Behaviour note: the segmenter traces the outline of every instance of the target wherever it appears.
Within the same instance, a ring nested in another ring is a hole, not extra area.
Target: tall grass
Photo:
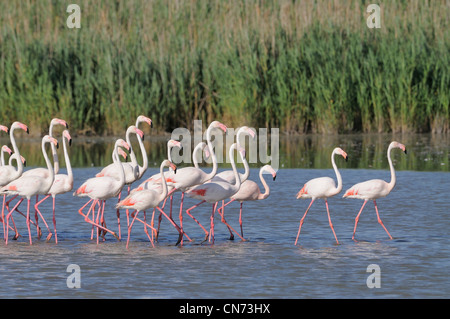
[[[219,119],[231,126],[279,127],[282,132],[292,133],[401,132],[449,132],[450,73],[449,34],[450,6],[448,1],[384,1],[382,5],[382,29],[369,29],[366,25],[366,3],[357,0],[341,1],[287,1],[233,0],[185,1],[179,0],[77,1],[26,0],[22,1],[1,1],[0,7],[0,120],[4,125],[20,118],[38,132],[46,130],[51,117],[58,116],[67,120],[73,129],[85,134],[119,134],[142,113],[149,115],[159,131],[170,131],[176,127],[192,127],[194,118],[208,121]],[[70,29],[66,27],[67,5],[74,2],[81,6],[81,29]]]

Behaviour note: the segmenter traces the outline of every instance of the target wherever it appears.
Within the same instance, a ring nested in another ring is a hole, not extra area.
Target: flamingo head
[[[172,139],[168,141],[168,148],[177,147],[181,149],[182,149],[182,147],[181,142],[174,140],[173,141]]]
[[[128,151],[130,150],[130,146],[126,141],[122,139],[118,139],[116,142],[116,146],[119,146],[124,148]]]
[[[3,145],[2,147],[2,151],[4,151],[8,153],[10,155],[12,154],[12,150],[6,145]]]
[[[59,146],[59,144],[56,138],[54,138],[48,135],[46,135],[43,137],[43,141],[47,143],[47,142],[52,143],[56,146],[57,149]]]
[[[118,152],[120,156],[121,155],[124,159],[126,161],[128,156],[126,152],[121,148],[118,148]]]
[[[0,130],[5,131],[8,135],[9,131],[9,128],[7,126],[1,125],[0,126]]]
[[[210,125],[210,127],[218,128],[224,131],[225,134],[227,131],[227,126],[218,121],[213,121]]]
[[[174,174],[176,174],[176,170],[177,168],[175,164],[168,160],[164,160],[162,164],[163,165],[167,167],[169,167],[173,170]]]
[[[407,153],[405,145],[395,141],[394,140],[391,144],[393,148],[398,148],[402,150],[406,155]]]
[[[335,150],[337,154],[338,154],[344,157],[345,160],[348,161],[348,156],[346,152],[340,148],[336,148]]]
[[[254,131],[250,128],[248,126],[244,126],[240,128],[237,134],[239,134],[239,132],[244,132],[248,134],[254,139],[256,135]]]
[[[29,134],[29,130],[27,126],[28,125],[22,124],[24,123],[18,122],[17,121],[12,124],[11,129],[16,128],[20,128],[25,131],[26,131],[28,135]]]
[[[146,122],[152,129],[153,127],[152,120],[149,118],[143,115],[139,115],[141,116],[138,116],[136,123],[136,125],[137,127],[140,122]]]
[[[273,182],[274,181],[276,180],[276,176],[277,176],[276,172],[270,165],[266,165],[261,168],[262,173],[263,172],[266,172],[271,174],[273,178]]]
[[[51,125],[61,125],[67,128],[67,129],[69,128],[67,122],[64,120],[56,118],[52,119],[50,126]]]
[[[26,160],[23,156],[19,156],[21,157],[21,160],[24,166],[26,166]]]
[[[72,139],[70,135],[68,130],[64,130],[63,132],[63,136],[68,140],[69,144],[69,146],[71,146],[72,140]]]

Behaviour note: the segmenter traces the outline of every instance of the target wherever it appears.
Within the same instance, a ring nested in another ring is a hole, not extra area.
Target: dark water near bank
[[[184,215],[185,230],[194,241],[181,247],[174,246],[178,232],[164,219],[159,242],[152,248],[141,225],[134,226],[129,249],[125,248],[126,240],[118,241],[110,235],[98,245],[90,239],[91,228],[76,211],[86,202],[68,193],[57,197],[57,216],[58,244],[36,239],[36,230],[32,226],[33,246],[29,246],[24,217],[14,215],[21,236],[18,240],[0,244],[0,298],[447,298],[450,294],[450,280],[446,271],[450,265],[449,231],[450,227],[448,193],[450,188],[449,157],[449,141],[447,137],[419,136],[394,137],[406,145],[409,154],[396,153],[393,157],[397,172],[397,185],[389,196],[377,202],[381,218],[394,239],[390,240],[377,221],[372,202],[367,204],[359,223],[355,242],[351,239],[355,217],[362,204],[359,200],[341,198],[343,193],[329,200],[331,216],[340,245],[336,245],[328,223],[324,202],[319,200],[313,205],[302,228],[299,246],[294,246],[299,221],[310,201],[296,199],[295,194],[307,180],[321,176],[335,177],[328,158],[333,146],[341,146],[350,156],[349,163],[337,159],[344,183],[344,190],[355,183],[372,178],[390,179],[385,155],[387,146],[393,136],[299,137],[284,142],[280,138],[280,168],[276,181],[268,180],[272,195],[266,200],[244,204],[244,236],[248,241],[229,240],[226,228],[216,216],[216,244],[200,244],[204,232],[188,216]],[[77,150],[76,138],[70,152],[75,162],[75,188],[99,171],[101,166],[110,162],[110,146],[84,141],[82,150]],[[147,145],[152,165],[147,172],[147,177],[157,171],[156,167],[166,151],[162,140],[159,147]],[[66,272],[68,264],[77,264],[81,271],[81,289],[67,288],[66,280],[70,273]],[[368,288],[366,281],[369,275],[366,268],[373,263],[380,266],[381,288]],[[238,230],[239,205],[233,202],[226,209],[227,221]],[[113,199],[107,203],[106,222],[111,229],[118,230]],[[194,209],[194,214],[204,226],[209,225],[210,205]],[[51,200],[40,206],[51,226]],[[250,178],[258,182],[258,171],[257,164],[252,166]],[[122,212],[122,234],[126,234],[126,212]],[[175,194],[174,208],[177,218],[180,194]],[[31,159],[33,151],[23,146],[23,156]],[[185,208],[194,205],[197,201],[186,199]]]

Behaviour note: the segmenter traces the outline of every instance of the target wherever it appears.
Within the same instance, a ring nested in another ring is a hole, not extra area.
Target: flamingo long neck
[[[263,170],[260,170],[259,176],[262,183],[264,187],[265,192],[263,194],[259,194],[258,199],[259,200],[266,199],[270,194],[270,189],[267,183],[263,177]]]
[[[160,195],[160,201],[163,201],[167,196],[168,192],[167,183],[165,178],[161,178],[162,184],[162,193]],[[164,161],[160,166],[160,176],[164,176],[163,173],[163,169],[165,165]]]
[[[395,169],[394,168],[391,158],[391,153],[392,145],[390,145],[387,152],[388,163],[389,163],[391,175],[391,180],[388,184],[389,186],[389,190],[392,190],[395,185],[396,181]]]
[[[5,160],[4,156],[5,150],[4,152],[2,148],[1,153],[1,166],[4,166],[5,164]]]
[[[125,183],[125,175],[124,171],[123,166],[120,160],[119,155],[117,150],[119,146],[117,145],[116,144],[113,154],[113,161],[119,173],[119,178],[118,182],[122,185],[126,184]],[[130,149],[131,151],[131,148]]]
[[[234,160],[233,151],[237,147],[231,147],[229,153],[230,160],[235,178],[235,183],[233,187],[236,189],[239,189],[241,185],[241,180],[239,174],[237,170],[236,165]]]
[[[10,140],[14,150],[14,154],[17,154],[17,165],[16,178],[22,175],[24,167],[22,162],[20,159],[20,153],[15,140],[14,134],[15,126],[13,126],[10,131]]]
[[[336,193],[339,193],[342,189],[343,186],[342,179],[341,175],[335,163],[334,156],[336,154],[333,150],[333,152],[331,156],[332,165],[334,169],[336,175],[337,181]]]
[[[194,148],[193,155],[193,163],[195,168],[199,168],[199,165],[197,157],[197,153],[202,151],[204,143],[200,143]],[[170,157],[167,158],[171,161]]]
[[[144,144],[139,134],[135,135],[137,136],[138,141],[143,160],[143,164],[142,166],[138,166],[139,168],[139,178],[141,178],[143,174],[144,174],[148,167],[148,158]]]
[[[210,126],[207,131],[207,144],[209,148],[211,155],[213,166],[212,171],[206,176],[206,180],[210,180],[211,179],[216,175],[218,168],[217,160],[211,141],[211,131],[213,127]]]
[[[241,157],[243,162],[244,168],[245,169],[244,174],[243,174],[241,179],[241,183],[248,179],[250,172],[248,163],[245,156],[243,156]],[[238,144],[240,140],[240,136],[243,132],[244,131],[239,131],[237,136],[237,140]]]
[[[138,165],[135,153],[134,152],[130,139],[131,130],[129,128],[126,133],[126,141],[130,147],[130,152],[129,150],[130,158],[131,162],[133,165],[134,166]],[[137,133],[136,135],[138,135]]]
[[[67,149],[66,140],[64,136],[63,137],[63,145],[64,157],[67,170],[67,174],[70,180],[73,181],[73,174],[71,166],[70,160]]]
[[[49,174],[47,178],[45,179],[47,180],[49,184],[49,188],[50,188],[54,180],[54,169],[52,163],[49,158],[46,151],[45,147],[46,141],[42,141],[41,147],[44,158],[47,165],[48,170]],[[18,162],[21,162],[19,159]]]
[[[51,149],[53,158],[54,166],[54,172],[56,175],[59,171],[59,163],[56,146],[52,143],[51,144]],[[49,136],[54,137],[52,131],[53,133],[53,123],[50,124],[49,132]],[[64,137],[63,138],[64,140]]]

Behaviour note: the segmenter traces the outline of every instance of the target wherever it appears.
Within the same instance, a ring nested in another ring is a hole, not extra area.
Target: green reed
[[[169,131],[180,126],[192,128],[194,118],[208,122],[217,118],[230,126],[279,127],[283,133],[407,132],[449,132],[449,116],[450,59],[449,50],[449,9],[446,1],[385,1],[382,6],[382,29],[369,29],[366,25],[366,4],[359,1],[259,1],[255,0],[207,1],[138,0],[120,1],[71,1],[2,1],[0,9],[0,117],[3,125],[19,119],[28,124],[36,134],[46,131],[50,118],[57,116],[66,119],[78,134],[120,134],[142,113],[151,116],[158,132]],[[67,5],[74,2],[81,6],[81,29],[70,29],[66,27]]]

